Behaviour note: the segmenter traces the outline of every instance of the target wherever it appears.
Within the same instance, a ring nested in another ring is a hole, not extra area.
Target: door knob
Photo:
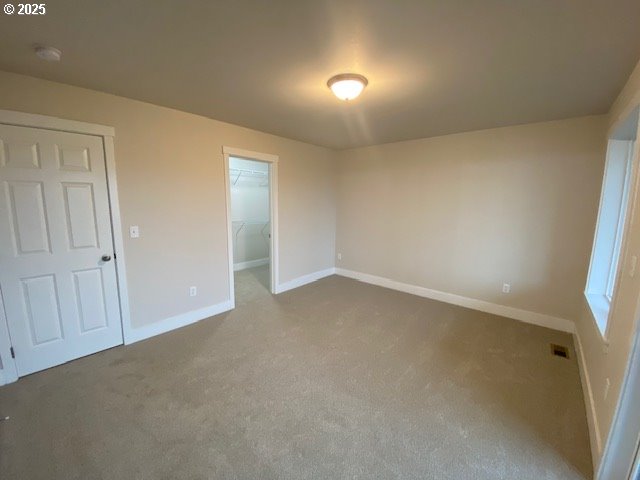
[[[103,255],[101,258],[102,261],[105,262],[109,262],[111,260],[111,256],[109,255]]]

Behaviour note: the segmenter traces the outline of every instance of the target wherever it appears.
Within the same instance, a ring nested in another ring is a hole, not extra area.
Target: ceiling
[[[47,15],[36,17],[0,15],[0,69],[94,89],[170,107],[302,141],[335,148],[362,146],[502,126],[607,112],[640,56],[640,0],[359,0],[75,0],[47,1]],[[360,98],[347,104],[336,99],[325,84],[328,78],[340,72],[358,72],[368,77],[370,83]],[[33,44],[52,45],[64,51],[61,63],[46,63],[33,55]]]

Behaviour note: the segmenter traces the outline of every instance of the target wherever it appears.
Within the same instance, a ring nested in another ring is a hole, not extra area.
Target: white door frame
[[[278,230],[278,163],[279,159],[277,155],[262,153],[223,145],[225,187],[226,191],[226,208],[228,243],[229,293],[232,308],[235,308],[235,293],[233,259],[233,239],[231,209],[231,187],[229,169],[229,156],[251,160],[269,163],[270,217],[271,226],[270,251],[270,272],[271,276],[270,289],[272,294],[278,293],[279,277],[278,261],[279,255]]]
[[[636,319],[629,360],[625,373],[620,396],[596,477],[599,480],[635,480],[631,476],[636,465],[640,440],[640,415],[638,415],[638,407],[640,403],[640,300],[636,308]]]
[[[118,196],[114,149],[114,141],[115,131],[113,127],[62,119],[48,116],[5,110],[0,110],[0,124],[10,125],[90,135],[101,137],[103,141],[107,179],[107,188],[109,200],[111,225],[113,238],[120,312],[124,342],[127,343],[131,333],[131,328],[128,289],[126,278],[124,246]],[[11,354],[11,347],[8,326],[1,295],[0,296],[0,360],[2,364],[0,371],[0,385],[13,382],[18,379],[17,368]]]

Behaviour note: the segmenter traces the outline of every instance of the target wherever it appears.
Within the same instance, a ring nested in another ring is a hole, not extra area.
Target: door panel
[[[3,166],[22,168],[40,168],[40,158],[37,143],[35,142],[26,142],[18,140],[7,144],[3,142],[0,145],[2,148],[0,152],[0,164]]]
[[[67,228],[68,226],[69,248],[71,249],[92,247],[99,248],[98,238],[97,232],[98,230],[94,213],[95,205],[92,185],[88,183],[63,183]]]
[[[104,285],[102,277],[102,270],[99,268],[88,270],[73,272],[80,319],[81,332],[85,333],[92,330],[108,327],[107,314],[105,306],[104,289]]]
[[[0,125],[0,255],[0,282],[10,334],[19,375],[24,375],[123,343],[118,299],[115,262],[102,262],[101,257],[106,254],[113,257],[113,250],[103,145],[101,137],[30,128]]]
[[[13,227],[12,238],[18,254],[25,254],[37,252],[50,252],[49,241],[49,234],[47,225],[42,182],[7,182],[9,198],[9,204]]]
[[[91,171],[89,157],[89,149],[82,147],[68,147],[56,145],[56,151],[59,167],[61,170],[80,171]]]
[[[61,320],[59,312],[58,297],[55,279],[54,275],[46,275],[38,277],[25,279],[21,279],[23,294],[23,298],[26,315],[31,335],[31,343],[35,346],[54,341],[63,339]]]

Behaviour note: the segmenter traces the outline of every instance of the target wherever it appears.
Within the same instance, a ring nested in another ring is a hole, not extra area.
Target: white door
[[[0,286],[17,367],[20,376],[63,363],[123,343],[122,335],[109,208],[103,142],[101,137],[14,126],[0,125]]]

